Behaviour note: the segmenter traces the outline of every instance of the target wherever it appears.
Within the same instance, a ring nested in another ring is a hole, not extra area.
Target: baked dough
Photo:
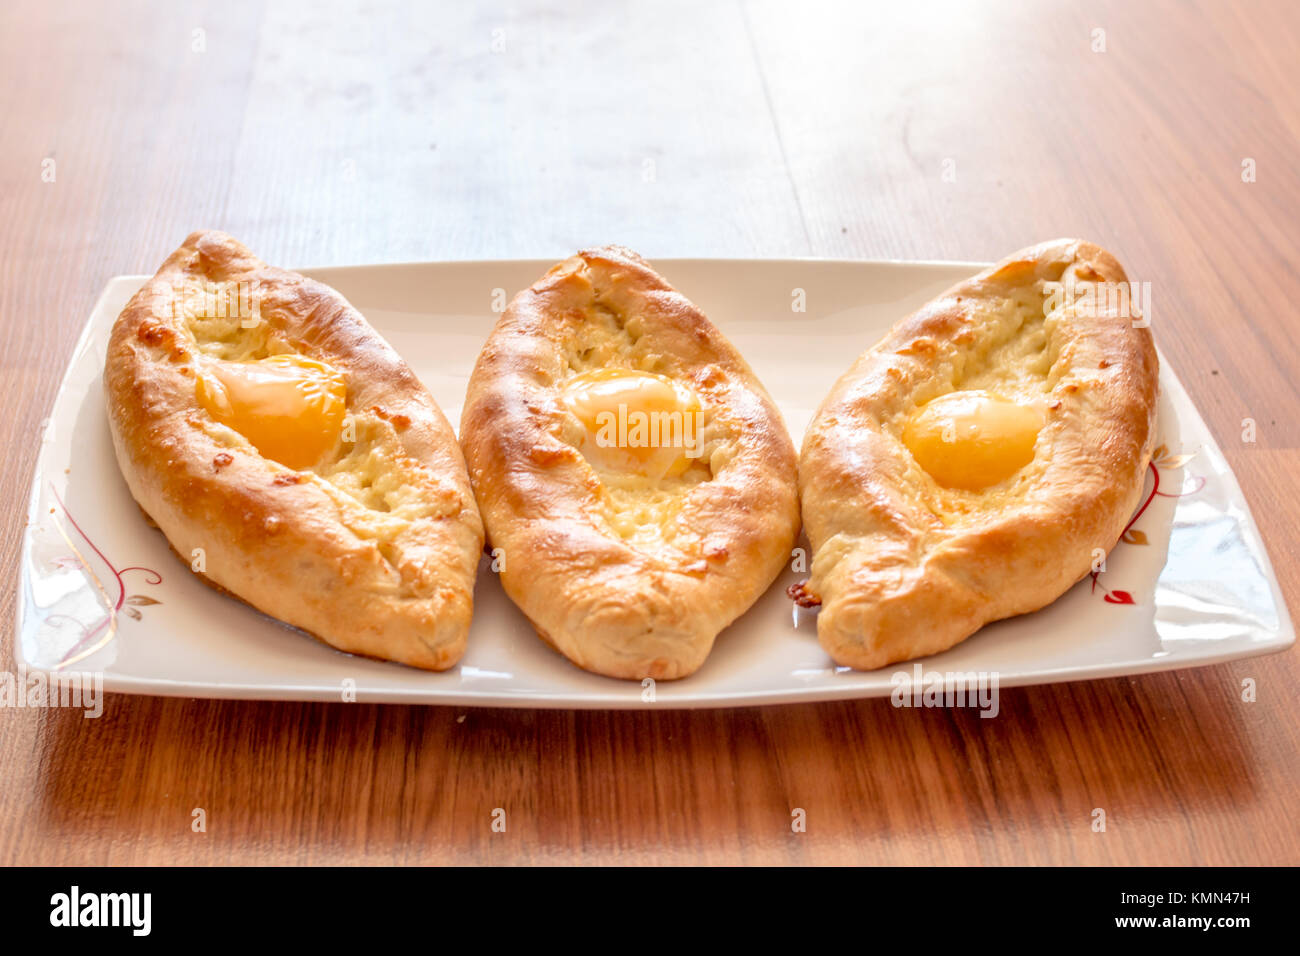
[[[540,636],[582,668],[626,680],[684,678],[702,665],[718,633],[762,595],[789,559],[799,525],[796,453],[776,408],[741,356],[701,312],[632,252],[610,247],[581,253],[557,265],[512,301],[482,350],[468,387],[460,436],[506,592],[530,619]],[[631,428],[620,444],[611,433],[605,446],[593,437],[589,404],[647,395],[628,405],[628,418],[643,404],[698,413],[693,455],[678,455],[667,440],[635,460]],[[613,392],[601,392],[612,376]]]
[[[110,419],[118,463],[135,499],[180,556],[208,582],[344,651],[438,671],[454,665],[464,652],[483,531],[460,450],[448,422],[413,372],[340,294],[317,281],[265,265],[234,239],[220,232],[204,231],[190,235],[128,304],[114,325],[104,368]]]
[[[837,663],[865,671],[948,649],[993,620],[1033,611],[1057,599],[1115,545],[1139,500],[1151,451],[1158,384],[1158,361],[1150,333],[1131,307],[1125,312],[1119,293],[1127,278],[1117,261],[1101,247],[1077,240],[1056,240],[1024,250],[951,289],[899,323],[839,380],[817,412],[805,436],[800,464],[803,519],[814,553],[810,580],[791,592],[802,604],[819,605],[818,640]],[[939,443],[925,438],[935,416],[922,411],[931,402],[952,412]],[[992,440],[962,414],[976,402],[991,433],[1005,425],[1008,438]],[[1039,415],[1040,431],[1020,429],[1025,415]]]

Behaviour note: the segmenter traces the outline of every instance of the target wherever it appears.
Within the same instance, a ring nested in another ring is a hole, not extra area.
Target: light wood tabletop
[[[1291,2],[846,2],[372,4],[239,2],[103,4],[21,0],[0,5],[2,354],[0,460],[3,670],[11,671],[18,554],[40,431],[81,326],[110,276],[150,272],[194,228],[224,228],[272,263],[293,267],[419,260],[562,257],[583,246],[615,241],[655,256],[991,260],[1041,239],[1078,234],[1114,250],[1133,278],[1152,282],[1155,338],[1220,443],[1256,515],[1289,605],[1300,606],[1300,265],[1300,10]],[[1300,863],[1300,670],[1294,650],[1271,657],[1144,677],[1004,690],[996,721],[966,709],[897,710],[887,700],[697,712],[578,712],[111,697],[97,721],[68,710],[0,709],[0,863],[740,863],[1097,864]],[[508,832],[491,829],[496,807],[511,808]],[[193,808],[206,809],[206,833],[191,830]],[[807,832],[791,832],[793,809],[806,811]],[[1092,830],[1094,808],[1107,811],[1106,832]],[[1243,679],[1256,681],[1257,700],[1242,701]]]

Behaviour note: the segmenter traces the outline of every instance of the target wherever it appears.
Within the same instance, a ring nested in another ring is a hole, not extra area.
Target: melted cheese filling
[[[702,542],[699,524],[688,519],[690,492],[725,468],[738,450],[737,427],[727,408],[714,405],[683,375],[672,374],[679,366],[665,355],[645,318],[596,286],[602,279],[577,258],[559,267],[582,275],[590,284],[591,303],[569,319],[564,350],[564,370],[557,384],[557,402],[564,413],[559,437],[582,455],[597,482],[598,517],[611,534],[648,553],[667,554],[676,566],[700,560]]]

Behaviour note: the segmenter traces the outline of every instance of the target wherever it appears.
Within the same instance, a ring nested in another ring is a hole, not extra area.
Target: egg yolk
[[[702,452],[702,408],[698,396],[688,387],[663,375],[628,369],[599,369],[579,374],[564,384],[561,394],[562,404],[578,419],[586,432],[580,450],[595,465],[610,471],[638,475],[657,480],[681,475]]]
[[[341,433],[346,407],[346,386],[342,373],[328,364],[296,355],[278,355],[252,362],[211,361],[200,367],[196,382],[196,399],[215,419],[243,434],[264,456],[296,470],[312,466],[334,447]]]
[[[1036,440],[1045,420],[1040,409],[1013,402],[983,390],[967,390],[949,393],[929,402],[912,415],[903,429],[902,439],[920,466],[944,487],[978,491],[1007,479],[1033,459]]]

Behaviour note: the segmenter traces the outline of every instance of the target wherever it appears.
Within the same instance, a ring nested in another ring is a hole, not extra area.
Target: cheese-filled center
[[[952,488],[978,491],[1006,480],[1032,460],[1038,435],[1044,424],[1044,416],[1039,408],[1014,402],[983,390],[963,390],[943,395],[918,409],[905,424],[901,438],[920,466],[941,485]]]
[[[608,471],[642,476],[654,480],[681,475],[702,452],[702,405],[696,393],[686,385],[659,374],[630,369],[610,368],[582,372],[566,382],[561,391],[561,403],[582,424],[584,432],[580,450],[594,466]]]
[[[342,373],[330,365],[302,356],[285,354],[250,362],[211,361],[198,368],[195,397],[213,418],[239,432],[253,444],[261,455],[295,469],[307,468],[315,464],[334,447],[341,433],[346,409],[346,385]]]

